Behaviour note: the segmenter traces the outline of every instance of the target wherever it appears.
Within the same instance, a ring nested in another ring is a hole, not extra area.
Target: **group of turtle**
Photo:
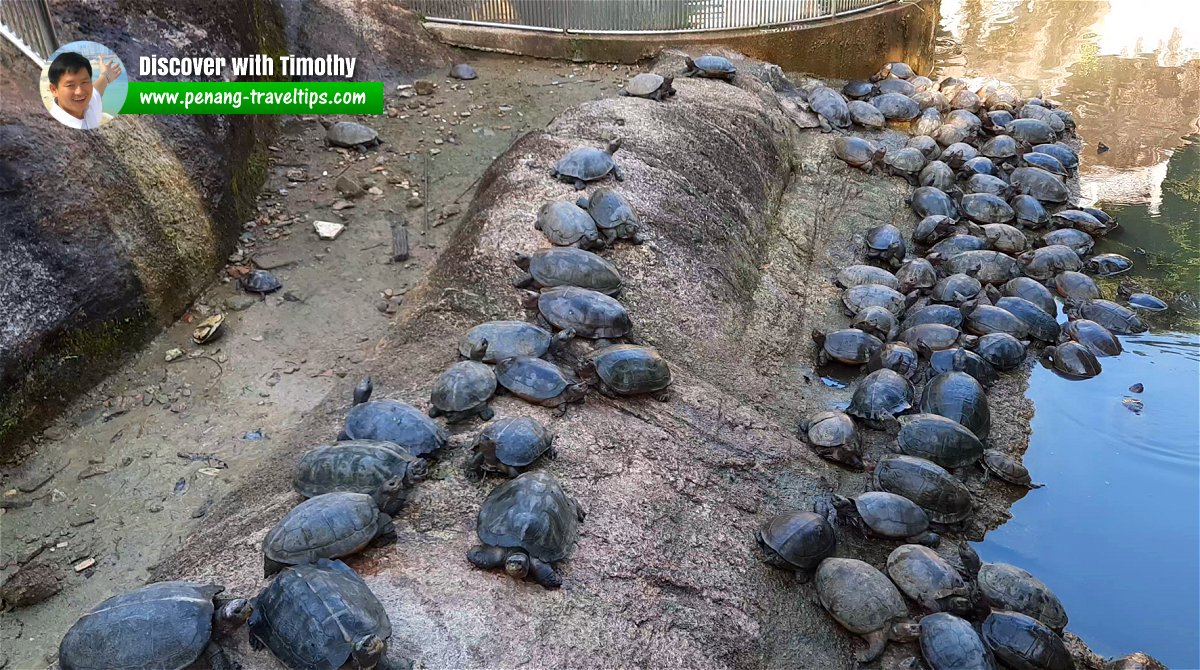
[[[814,502],[813,511],[788,511],[770,519],[757,536],[769,564],[795,572],[805,582],[813,577],[820,602],[836,621],[868,642],[860,661],[878,658],[888,640],[919,640],[924,662],[934,669],[994,668],[996,658],[1008,667],[1053,670],[1075,667],[1060,635],[1068,617],[1048,586],[1018,567],[1002,564],[982,565],[967,543],[961,544],[958,570],[932,550],[941,540],[934,528],[958,525],[971,515],[971,494],[960,479],[973,465],[1013,485],[1037,488],[1018,458],[985,445],[992,425],[987,392],[1001,373],[1020,367],[1030,346],[1042,346],[1043,363],[1069,379],[1087,379],[1101,372],[1098,358],[1120,354],[1119,336],[1147,330],[1134,309],[1165,310],[1162,300],[1121,286],[1131,308],[1105,299],[1091,275],[1114,276],[1130,270],[1131,260],[1115,254],[1090,255],[1096,239],[1117,227],[1116,221],[1099,209],[1070,206],[1067,182],[1080,163],[1075,149],[1060,140],[1074,133],[1072,115],[1041,98],[1022,100],[1008,84],[948,78],[936,84],[903,63],[890,63],[868,81],[850,81],[840,92],[820,84],[807,92],[807,103],[827,129],[906,127],[916,134],[903,147],[887,150],[864,138],[843,134],[834,140],[834,154],[852,166],[903,176],[916,187],[908,202],[919,219],[910,242],[924,255],[909,256],[910,243],[895,225],[880,225],[865,232],[865,263],[840,270],[835,279],[850,323],[847,329],[813,333],[819,365],[833,362],[868,368],[845,411],[825,411],[800,422],[800,436],[823,458],[854,469],[872,468],[872,490],[853,498],[825,494]],[[857,528],[867,536],[905,542],[889,555],[885,572],[854,558],[835,557],[838,521]],[[865,467],[856,424],[895,433],[894,452]],[[928,614],[914,624],[904,595]],[[1060,325],[1057,295],[1071,319]]]

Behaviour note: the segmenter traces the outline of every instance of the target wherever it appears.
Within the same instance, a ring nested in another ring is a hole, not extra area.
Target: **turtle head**
[[[487,351],[489,341],[485,338],[483,338],[473,344],[468,352],[468,358],[473,361],[482,361]]]
[[[835,494],[830,496],[829,500],[834,510],[839,513],[848,516],[852,514],[856,514],[856,508],[853,500],[847,497]]]
[[[958,545],[959,558],[963,566],[965,575],[973,579],[978,573],[982,565],[982,562],[979,556],[970,544],[963,542]]]
[[[353,389],[353,405],[358,405],[368,402],[373,391],[373,384],[370,376],[367,376]]]
[[[811,336],[812,340],[819,346],[823,346],[825,342],[826,338],[826,334],[818,329],[813,329]]]
[[[529,291],[527,290],[522,292],[521,301],[522,306],[526,309],[536,311],[538,308],[538,303],[541,293],[536,291]]]
[[[903,620],[892,624],[889,639],[899,642],[910,642],[918,639],[920,631],[918,624],[908,620]]]
[[[550,349],[552,351],[556,351],[560,350],[568,344],[576,335],[576,330],[573,328],[567,328],[558,332],[551,338]]]
[[[663,80],[660,86],[660,89],[666,91],[671,91],[674,77],[673,75],[667,75],[663,77]]]
[[[529,574],[530,568],[530,560],[528,555],[522,552],[514,552],[505,559],[504,567],[506,574],[515,579],[522,580]]]
[[[352,656],[355,660],[358,667],[364,670],[374,670],[379,666],[385,655],[387,649],[386,642],[374,634],[367,634],[355,640],[352,650]]]
[[[232,632],[245,624],[253,612],[253,606],[250,600],[243,598],[236,598],[227,601],[220,605],[215,614],[215,625],[221,632],[226,633]]]
[[[527,254],[517,252],[513,254],[512,259],[514,263],[523,271],[528,271],[531,263],[531,257]]]
[[[685,65],[689,71],[697,69],[693,60],[690,56],[685,56]]]
[[[318,119],[319,123],[327,130],[333,126],[333,122],[323,118]]]
[[[611,142],[608,146],[606,151],[610,155],[614,154],[621,148],[623,140],[621,138],[617,138]]]
[[[928,260],[932,265],[936,267],[945,261],[945,256],[940,252],[932,252],[926,256],[926,260]]]
[[[399,512],[407,496],[407,488],[402,477],[393,477],[382,483],[374,493],[373,498],[380,510],[390,516]]]
[[[582,381],[570,385],[564,390],[563,395],[564,400],[569,403],[581,401],[585,398],[588,388],[588,384]]]
[[[425,480],[429,474],[429,468],[428,463],[425,459],[419,458],[415,458],[408,466],[404,479],[405,484],[410,485]]]

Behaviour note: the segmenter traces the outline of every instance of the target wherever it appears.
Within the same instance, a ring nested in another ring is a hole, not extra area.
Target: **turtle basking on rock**
[[[606,187],[602,187],[593,192],[591,196],[580,196],[575,205],[589,213],[597,228],[605,245],[610,246],[618,239],[626,239],[636,244],[641,244],[644,240],[640,234],[640,224],[633,208],[626,198],[614,190]]]
[[[905,541],[935,547],[940,543],[940,535],[930,530],[930,522],[928,514],[914,502],[903,496],[893,493],[881,491],[868,491],[855,498],[834,495],[818,498],[814,506],[818,513],[835,518],[840,522],[853,526],[866,536]]]
[[[883,164],[883,160],[886,154],[886,150],[865,139],[853,136],[839,136],[834,140],[833,151],[835,156],[851,166],[859,168],[869,173],[873,172],[875,167]]]
[[[576,246],[581,249],[599,249],[605,246],[601,240],[599,231],[594,220],[588,212],[574,203],[559,201],[552,201],[543,204],[538,210],[534,225],[535,229],[542,231],[548,241],[555,245],[565,247]]]
[[[529,289],[554,288],[560,286],[572,286],[597,291],[611,296],[618,294],[623,286],[623,280],[618,270],[608,261],[588,251],[571,247],[553,247],[536,251],[531,254],[514,254],[514,263],[527,273],[513,282],[514,287]]]
[[[448,438],[446,431],[422,412],[410,404],[395,400],[386,399],[369,401],[354,405],[347,414],[339,440],[379,440],[393,443],[412,455],[418,457],[435,453],[445,446]]]
[[[596,291],[570,286],[562,286],[544,290],[539,294],[528,294],[528,303],[537,308],[541,320],[556,329],[572,329],[577,337],[601,340],[609,340],[628,336],[632,328],[632,323],[624,307],[614,298]]]
[[[552,444],[555,435],[539,422],[527,417],[504,417],[489,422],[479,434],[472,445],[472,455],[464,466],[467,476],[474,479],[482,478],[485,472],[495,472],[514,479],[542,456],[555,458],[556,454]]]
[[[626,397],[640,395],[649,395],[660,402],[670,399],[669,387],[672,381],[670,369],[665,359],[653,348],[627,344],[616,344],[594,351],[587,355],[585,364],[578,370],[582,379],[593,381],[598,392],[609,397]]]
[[[333,123],[322,120],[322,124],[326,130],[326,136],[325,141],[327,146],[331,146],[357,149],[364,152],[367,148],[377,146],[382,143],[376,131],[369,127],[359,123],[344,121]]]
[[[567,403],[580,402],[586,397],[587,384],[580,381],[549,361],[538,358],[519,356],[502,360],[497,363],[495,371],[498,384],[510,393],[528,402],[548,407],[555,407],[565,412]]]
[[[573,330],[566,329],[554,334],[534,324],[522,321],[505,320],[487,322],[475,326],[462,337],[459,344],[459,352],[463,357],[488,363],[495,363],[506,358],[520,356],[541,357],[550,352],[559,350],[575,336]]]
[[[728,58],[720,56],[706,54],[694,59],[685,56],[686,69],[684,74],[691,77],[719,79],[731,82],[736,74],[736,68]]]
[[[889,369],[883,368],[870,373],[856,387],[846,413],[859,418],[869,427],[881,427],[893,419],[895,415],[902,413],[911,408],[915,391],[911,382],[903,376]]]
[[[833,528],[825,518],[812,512],[794,511],[779,514],[768,521],[756,532],[757,542],[764,555],[764,562],[774,567],[793,572],[798,582],[807,583],[823,560],[836,552],[837,540]]]
[[[598,180],[611,173],[618,181],[624,180],[624,173],[613,159],[614,154],[620,149],[622,141],[618,139],[610,143],[605,151],[591,147],[580,147],[571,151],[556,163],[550,175],[560,180],[574,184],[576,190],[583,190],[588,182]]]
[[[1005,666],[1025,670],[1072,670],[1076,667],[1068,649],[1059,635],[1035,619],[1024,614],[1008,611],[993,611],[984,621],[981,628],[982,637],[987,647]]]
[[[984,453],[984,445],[972,432],[954,420],[935,414],[924,413],[910,416],[903,420],[901,429],[897,437],[897,449],[904,454],[927,459],[947,469],[959,468],[977,462]]]
[[[941,612],[922,617],[919,624],[920,630],[919,642],[922,656],[933,670],[961,670],[965,668],[976,670],[995,670],[995,663],[990,652],[970,622],[949,613]]]
[[[452,365],[440,374],[434,383],[430,398],[429,416],[435,418],[443,415],[448,423],[458,423],[477,417],[485,421],[489,420],[494,416],[494,412],[488,404],[497,387],[496,377],[490,366],[480,362],[487,344],[485,340],[481,347],[472,353],[475,360],[461,361]]]
[[[859,366],[866,364],[870,358],[882,348],[883,344],[880,339],[854,327],[825,333],[814,329],[811,336],[820,349],[817,356],[817,365],[824,365],[832,360],[846,365]]]
[[[816,453],[822,458],[860,470],[863,466],[860,442],[853,420],[844,412],[826,411],[799,422],[799,437],[813,448]]]
[[[664,98],[675,95],[677,91],[672,87],[674,76],[664,76],[653,73],[639,73],[630,79],[621,91],[619,95],[646,98],[661,102]]]
[[[304,454],[297,463],[293,483],[295,490],[303,496],[309,498],[333,492],[350,492],[374,496],[390,480],[400,478],[406,489],[428,477],[428,465],[425,460],[411,455],[408,451],[388,441],[345,441],[317,447]],[[389,502],[394,497],[389,490]]]
[[[989,449],[984,451],[981,463],[986,473],[1009,483],[1031,489],[1042,488],[1044,484],[1034,483],[1028,470],[1019,459],[996,449]]]
[[[960,574],[931,548],[917,544],[904,544],[892,551],[887,560],[887,574],[903,593],[926,610],[934,613],[946,611],[966,613],[973,609],[969,598],[970,590]]]
[[[888,641],[908,642],[917,638],[918,627],[908,619],[908,609],[899,591],[886,575],[863,561],[847,558],[826,558],[819,566],[816,573],[815,585],[821,604],[832,617],[847,630],[864,638],[868,647],[855,655],[859,663],[869,663],[882,655]]]
[[[896,226],[889,224],[885,224],[869,229],[865,234],[864,238],[866,258],[888,264],[891,268],[898,268],[906,255],[906,247],[903,235]]]
[[[947,524],[962,521],[970,515],[972,506],[970,493],[960,481],[939,465],[925,459],[902,455],[890,455],[881,459],[874,470],[874,484],[880,490],[900,495],[919,505],[928,515],[931,522]]]

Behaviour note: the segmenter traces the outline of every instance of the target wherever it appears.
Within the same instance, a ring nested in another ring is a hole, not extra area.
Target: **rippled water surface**
[[[1012,519],[976,547],[985,560],[1010,562],[1030,570],[1053,588],[1066,605],[1072,629],[1101,654],[1118,655],[1142,649],[1175,668],[1200,668],[1200,321],[1195,308],[1200,282],[1200,2],[943,0],[938,49],[939,75],[987,75],[1011,82],[1028,94],[1047,95],[1075,114],[1082,139],[1081,193],[1087,204],[1095,203],[1117,217],[1122,226],[1099,245],[1096,252],[1117,252],[1134,259],[1137,268],[1124,279],[1169,301],[1171,311],[1146,320],[1151,332],[1123,338],[1125,354],[1102,360],[1103,374],[1089,381],[1068,381],[1039,366],[1032,373],[1028,395],[1036,407],[1026,464],[1045,488],[1032,491],[1012,507]],[[1103,285],[1107,297],[1114,297],[1118,280]],[[1126,399],[1142,401],[1141,413],[1130,410]],[[1145,384],[1142,394],[1128,390],[1135,383]],[[1098,154],[1099,142],[1110,148]]]

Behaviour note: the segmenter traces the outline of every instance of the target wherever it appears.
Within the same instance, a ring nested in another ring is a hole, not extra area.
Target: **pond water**
[[[943,0],[937,75],[990,75],[1013,83],[1025,93],[1049,96],[1074,114],[1082,141],[1080,181],[1082,198],[1115,216],[1122,225],[1095,250],[1120,253],[1133,259],[1137,267],[1124,278],[1169,301],[1171,310],[1146,320],[1151,332],[1122,338],[1126,353],[1102,360],[1103,374],[1088,381],[1068,381],[1039,366],[1032,374],[1028,396],[1037,407],[1025,463],[1045,488],[1032,491],[1011,508],[1013,518],[975,546],[984,560],[1016,563],[1049,584],[1065,603],[1072,629],[1103,655],[1119,655],[1142,649],[1175,668],[1200,668],[1200,318],[1196,310],[1200,278],[1200,3],[1145,1]],[[1105,297],[1114,297],[1119,280],[1104,282]],[[1143,407],[1137,414],[1125,405],[1126,398],[1141,400]],[[1145,384],[1143,393],[1129,391],[1134,383]]]

